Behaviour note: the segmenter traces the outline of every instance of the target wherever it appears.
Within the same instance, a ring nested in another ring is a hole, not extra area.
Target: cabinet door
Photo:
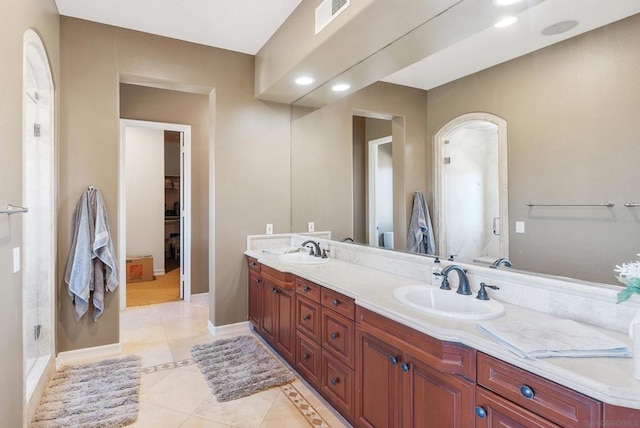
[[[262,295],[263,290],[262,281],[259,274],[250,271],[248,281],[248,293],[249,297],[248,306],[248,316],[249,320],[253,325],[255,330],[261,330],[262,308]]]
[[[293,365],[295,364],[295,318],[294,291],[278,287],[276,294],[277,304],[276,347],[283,358]]]
[[[400,401],[401,395],[400,380],[400,352],[395,348],[372,335],[356,329],[356,421],[359,426],[381,428],[400,427]]]
[[[403,361],[399,364],[402,372],[402,389],[403,427],[426,428],[464,428],[473,427],[475,422],[474,408],[475,398],[475,385],[459,376],[443,373],[408,354],[404,354]]]
[[[278,311],[277,304],[278,302],[277,297],[278,289],[276,285],[268,279],[262,278],[263,285],[262,318],[261,329],[260,333],[270,344],[274,345],[275,343],[277,324],[277,315]]]
[[[560,428],[559,426],[550,422],[499,396],[488,391],[481,387],[476,387],[476,428]]]

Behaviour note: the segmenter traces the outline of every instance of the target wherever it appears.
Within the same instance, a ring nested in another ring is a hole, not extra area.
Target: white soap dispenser
[[[432,285],[438,287],[441,285],[442,279],[442,269],[439,258],[436,257],[433,263],[432,272]]]

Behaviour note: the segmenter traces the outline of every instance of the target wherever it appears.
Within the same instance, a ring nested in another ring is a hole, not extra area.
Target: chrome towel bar
[[[626,201],[624,204],[625,207],[640,207],[640,203],[638,203],[630,201]]]
[[[612,202],[607,202],[599,204],[545,204],[530,202],[530,201],[526,203],[526,206],[531,207],[539,206],[552,207],[613,207],[615,204]]]
[[[8,204],[6,209],[4,210],[0,210],[0,214],[5,214],[10,215],[18,213],[24,213],[28,212],[28,208]]]

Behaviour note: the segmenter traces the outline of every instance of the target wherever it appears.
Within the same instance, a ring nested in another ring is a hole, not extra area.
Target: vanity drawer
[[[321,344],[323,349],[329,351],[333,356],[352,368],[354,367],[355,349],[355,327],[354,322],[343,316],[327,308],[322,308],[322,339]]]
[[[255,272],[259,273],[261,270],[261,265],[257,260],[257,259],[251,257],[247,257],[248,265],[248,267],[251,272]]]
[[[266,265],[261,267],[261,274],[264,280],[268,280],[274,283],[280,287],[286,290],[294,290],[294,276],[290,273],[281,272]]]
[[[308,340],[308,338],[299,332],[297,334],[297,353],[296,368],[306,380],[317,388],[320,384],[321,379],[322,359],[322,352],[319,345]]]
[[[322,379],[321,390],[330,403],[349,419],[353,418],[354,412],[354,371],[333,357],[324,350],[322,353]]]
[[[296,295],[296,329],[318,344],[320,344],[321,334],[321,308],[320,304],[308,299],[301,295]]]
[[[477,357],[477,380],[478,384],[519,405],[563,427],[584,427],[601,420],[601,403],[591,398],[504,362],[478,352]]]
[[[323,287],[321,291],[321,302],[323,306],[330,308],[351,320],[355,320],[355,304],[354,300],[332,290]]]
[[[476,387],[476,428],[505,427],[552,428],[562,428],[557,425],[533,413],[528,411],[517,405],[481,387]],[[485,411],[484,417],[479,417],[479,412]]]
[[[297,277],[296,280],[296,292],[316,302],[320,303],[321,295],[321,286],[319,285],[301,278]]]

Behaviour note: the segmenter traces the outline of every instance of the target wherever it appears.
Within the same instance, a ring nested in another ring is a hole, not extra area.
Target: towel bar
[[[630,201],[626,201],[624,204],[625,207],[640,207],[640,203],[638,203]]]
[[[525,205],[529,207],[541,206],[550,207],[613,207],[615,204],[612,202],[607,202],[599,204],[548,204],[536,203],[528,201]]]
[[[0,214],[5,214],[10,215],[18,213],[24,213],[28,212],[28,208],[8,204],[6,209],[4,210],[0,210]]]

